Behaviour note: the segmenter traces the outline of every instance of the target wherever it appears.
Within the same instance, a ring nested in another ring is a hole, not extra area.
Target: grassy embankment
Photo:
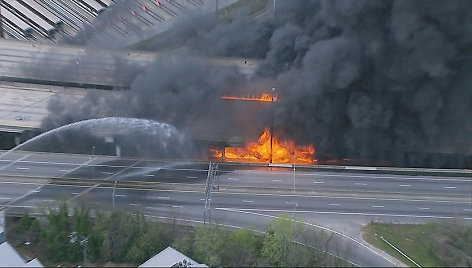
[[[365,226],[363,230],[365,240],[385,252],[412,267],[416,267],[416,265],[403,256],[380,238],[382,237],[399,249],[420,265],[424,267],[457,266],[471,265],[472,259],[472,226],[468,225],[462,221],[458,222],[450,222],[431,222],[419,225],[409,224],[391,224],[371,223]]]

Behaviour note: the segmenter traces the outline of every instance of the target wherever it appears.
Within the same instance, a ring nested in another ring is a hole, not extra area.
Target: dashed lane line
[[[26,158],[30,156],[30,154],[28,154],[24,156],[16,160],[15,160],[12,162],[0,168],[0,171],[5,169],[13,165]]]

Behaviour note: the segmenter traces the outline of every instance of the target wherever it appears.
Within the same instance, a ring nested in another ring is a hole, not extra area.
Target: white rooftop
[[[19,267],[23,266],[26,262],[24,260],[8,242],[3,242],[5,243],[0,244],[0,267]]]
[[[28,262],[25,261],[11,245],[7,242],[3,242],[0,246],[0,267],[44,267],[44,265],[36,258]]]
[[[140,267],[179,267],[180,261],[182,264],[180,267],[184,267],[184,260],[186,260],[186,267],[209,267],[204,264],[200,264],[178,251],[169,246],[165,249],[144,263],[139,266]]]

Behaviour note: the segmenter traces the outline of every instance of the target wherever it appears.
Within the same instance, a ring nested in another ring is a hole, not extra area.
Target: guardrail
[[[367,173],[382,174],[405,175],[416,175],[439,176],[466,177],[470,177],[472,180],[472,169],[444,169],[422,168],[383,167],[365,166],[352,166],[330,165],[299,165],[295,164],[296,168],[301,171],[306,170],[310,170],[334,172],[344,172]],[[240,167],[244,166],[251,167],[262,167],[285,168],[293,168],[294,164],[281,164],[259,163],[227,162],[215,162],[211,162],[223,166],[235,166]],[[197,159],[166,159],[150,158],[146,161],[159,161],[171,163],[182,163],[207,164],[210,162]],[[64,155],[89,156],[86,154],[61,153],[39,152],[33,152],[39,154],[51,154]],[[142,158],[134,157],[122,157],[121,160],[130,160],[132,161],[143,160]],[[118,158],[116,156],[104,155],[94,155],[97,157],[109,158],[110,160]],[[2,155],[5,150],[0,150],[0,156]]]

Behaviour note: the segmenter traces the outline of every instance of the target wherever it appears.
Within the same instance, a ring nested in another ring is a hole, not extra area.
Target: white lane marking
[[[313,181],[314,184],[323,184],[326,182],[322,181]]]
[[[126,195],[124,194],[115,194],[115,197],[126,197]]]
[[[367,186],[366,185],[368,184],[362,183],[355,183],[355,185]]]
[[[7,197],[0,197],[0,199],[5,200],[10,200],[13,198]]]
[[[296,174],[299,176],[303,175],[312,176],[329,176],[347,178],[355,177],[367,179],[376,179],[383,178],[387,179],[408,180],[417,180],[438,181],[449,181],[466,182],[470,182],[470,179],[460,179],[441,177],[437,178],[425,177],[412,177],[390,176],[372,176],[368,174],[364,175],[358,175],[330,174],[315,174],[309,173],[307,174]]]
[[[283,180],[277,179],[273,179],[270,181],[275,182],[280,182]]]
[[[428,210],[431,208],[425,207],[419,207],[417,209],[424,210]]]
[[[464,209],[464,211],[472,212],[472,209]]]
[[[382,208],[385,206],[381,205],[373,205],[370,207],[375,208]]]
[[[172,205],[173,208],[181,208],[184,206],[178,205]]]
[[[103,171],[102,174],[111,175],[115,174],[112,172],[107,172]]]
[[[242,200],[242,202],[247,203],[253,203],[256,201],[250,200]]]
[[[141,204],[131,203],[128,205],[133,206],[141,206]]]
[[[4,170],[5,169],[26,158],[31,155],[29,154],[27,155],[26,155],[6,165],[1,168],[0,169],[0,170]]]
[[[227,178],[227,180],[234,180],[238,181],[240,179],[236,178]]]
[[[93,161],[94,161],[94,159],[90,159],[88,160],[85,162],[84,162],[71,170],[68,171],[63,174],[62,177],[63,177],[70,173],[74,172],[79,169],[82,168],[82,167],[87,165]]]
[[[18,167],[17,170],[29,170],[29,168],[27,167]]]
[[[57,200],[49,199],[44,199],[41,201],[46,202],[53,202]]]
[[[7,204],[0,207],[0,210],[2,210],[6,208],[6,207],[10,207],[16,202],[17,202],[22,199],[29,195],[33,194],[34,193],[39,193],[41,188],[45,185],[43,184],[32,190],[17,198],[11,201]]]
[[[304,213],[325,214],[348,215],[353,215],[374,216],[378,216],[401,217],[424,218],[446,219],[450,219],[455,217],[453,216],[443,216],[423,215],[419,215],[397,214],[375,213],[349,212],[325,211],[314,211],[304,210],[306,211],[300,210],[302,211],[296,211],[296,213]],[[236,209],[232,208],[220,208],[218,207],[214,210],[223,210],[236,212],[247,213],[253,213],[249,211],[269,212],[290,213],[293,211],[291,210],[269,209],[247,208],[240,208]],[[471,216],[466,218],[462,218],[468,220],[472,220]],[[276,216],[273,217],[276,218]]]
[[[336,203],[333,203],[329,204],[329,206],[340,206],[340,204]]]
[[[144,207],[147,209],[154,209],[154,207]]]
[[[186,178],[193,179],[198,179],[198,177],[196,176],[186,176]]]
[[[199,200],[201,201],[205,201],[205,199],[203,198],[201,199]]]
[[[159,199],[170,199],[170,197],[156,197]]]
[[[152,174],[147,174],[144,176],[149,177],[154,177],[154,175]]]
[[[58,171],[62,172],[69,172],[71,170],[62,169]]]
[[[77,195],[79,193],[76,192],[74,192],[70,194],[74,195]]]
[[[411,185],[407,184],[402,184],[397,186],[401,187],[411,187]]]
[[[453,186],[446,186],[443,188],[448,189],[454,189],[457,187]]]

